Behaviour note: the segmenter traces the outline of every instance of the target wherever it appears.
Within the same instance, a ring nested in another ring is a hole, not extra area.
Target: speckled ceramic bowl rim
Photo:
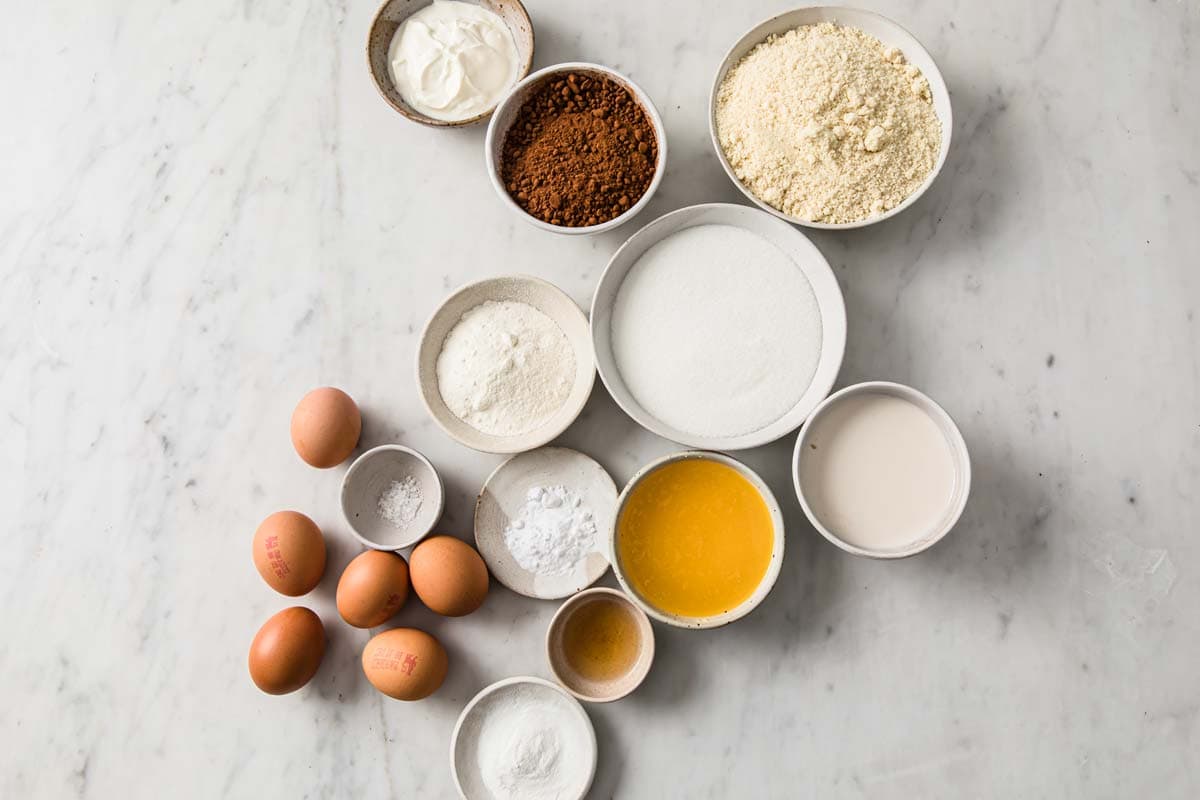
[[[383,12],[393,0],[383,0],[373,16],[368,31],[365,52],[367,60],[368,72],[372,78],[372,83],[387,105],[411,121],[435,128],[454,128],[474,125],[488,118],[499,106],[503,99],[490,109],[475,116],[462,120],[439,120],[396,104],[388,95],[371,63],[371,39]],[[529,51],[518,68],[517,83],[529,74],[533,60],[536,42],[535,31],[528,11],[520,0],[504,0],[513,6],[522,16],[529,29],[530,46]],[[517,34],[506,24],[515,39]],[[413,8],[411,13],[415,13],[420,8]],[[420,6],[432,4],[433,0]]]
[[[764,600],[774,586],[780,572],[784,555],[785,535],[784,519],[779,504],[770,488],[755,471],[741,462],[723,453],[699,450],[687,450],[661,457],[641,468],[626,485],[618,499],[618,508],[608,540],[610,562],[619,583],[630,599],[652,618],[677,627],[692,629],[708,629],[723,626],[746,616]],[[770,562],[759,584],[749,598],[736,607],[720,614],[703,617],[686,617],[659,610],[639,595],[627,581],[616,551],[616,541],[621,519],[631,493],[646,476],[668,464],[691,459],[709,460],[733,468],[756,488],[766,504],[772,520],[774,537]]]
[[[356,458],[343,476],[340,488],[339,503],[342,515],[355,538],[361,543],[371,549],[394,552],[414,545],[426,537],[437,525],[444,510],[445,490],[442,478],[431,462],[421,453],[411,448],[396,444],[383,444],[367,450]],[[382,544],[368,539],[359,532],[345,505],[345,499],[348,488],[366,462],[387,451],[402,452],[415,458],[427,469],[438,489],[436,500],[436,510],[429,525],[401,544]]]
[[[582,719],[588,732],[590,761],[589,768],[589,775],[586,785],[575,800],[581,800],[587,795],[595,776],[597,761],[597,741],[593,724],[581,703],[568,691],[554,682],[534,676],[513,676],[495,682],[481,690],[469,701],[460,714],[453,729],[450,742],[450,768],[456,789],[463,800],[476,800],[467,796],[462,786],[456,763],[456,752],[463,725],[478,704],[487,697],[509,686],[521,684],[528,684],[546,687],[562,695]]]
[[[581,591],[567,598],[556,611],[547,628],[545,639],[547,662],[552,673],[564,689],[580,700],[595,703],[604,703],[616,701],[628,695],[638,688],[650,671],[655,656],[655,639],[652,625],[645,611],[625,593],[609,587],[593,587]],[[635,615],[641,637],[641,651],[639,655],[639,666],[608,684],[616,689],[604,694],[589,695],[572,688],[562,676],[564,671],[555,658],[553,643],[556,631],[563,626],[568,618],[586,603],[597,597],[610,597],[626,607]]]
[[[720,164],[731,181],[756,206],[790,223],[816,229],[841,230],[861,228],[884,221],[902,212],[912,205],[928,190],[940,173],[948,156],[953,128],[952,105],[949,92],[940,70],[932,57],[916,37],[896,22],[876,12],[847,6],[806,6],[776,14],[756,24],[734,42],[726,52],[719,65],[710,91],[708,114],[710,138]],[[815,23],[807,20],[824,16],[835,19],[840,16],[847,19],[844,24],[854,27],[851,16],[869,16],[884,27],[889,27],[910,38],[932,67],[922,72],[928,81],[932,96],[945,99],[945,115],[937,114],[942,126],[942,139],[936,163],[923,183],[903,201],[886,213],[847,223],[823,223],[791,216],[759,199],[736,175],[726,157],[718,137],[716,119],[716,101],[720,86],[726,74],[751,48],[768,37],[767,31],[785,18],[797,17],[794,27]]]
[[[792,455],[792,476],[794,489],[804,513],[819,533],[836,546],[851,554],[884,560],[907,558],[925,551],[945,537],[960,519],[968,499],[971,481],[971,467],[968,449],[959,429],[948,413],[931,398],[918,390],[907,385],[885,381],[869,381],[848,386],[830,395],[813,411],[797,438]],[[822,415],[845,399],[865,394],[884,394],[899,397],[912,403],[931,417],[946,438],[954,456],[956,472],[955,493],[942,520],[937,527],[918,538],[909,546],[898,550],[880,551],[863,548],[844,540],[824,525],[811,508],[805,495],[800,476],[800,461],[811,432]]]
[[[659,186],[666,170],[668,148],[665,127],[656,107],[647,93],[631,79],[608,67],[590,62],[566,62],[549,66],[532,73],[514,85],[507,96],[497,105],[487,130],[484,147],[487,172],[492,185],[506,206],[535,227],[562,235],[592,235],[616,228],[632,219],[647,205]],[[535,217],[521,208],[509,194],[500,177],[500,170],[494,153],[502,144],[509,127],[501,131],[498,124],[509,106],[524,99],[521,94],[525,88],[550,76],[571,71],[589,71],[602,73],[628,89],[642,107],[654,130],[658,151],[655,173],[643,195],[627,210],[613,219],[592,226],[572,227],[551,224]]]

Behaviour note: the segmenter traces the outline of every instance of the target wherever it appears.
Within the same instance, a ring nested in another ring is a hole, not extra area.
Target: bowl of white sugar
[[[580,414],[594,385],[595,371],[587,319],[577,303],[556,286],[532,276],[508,275],[468,284],[452,293],[435,312],[423,331],[417,354],[417,382],[424,404],[434,421],[455,440],[478,451],[495,453],[519,453],[542,446],[561,434]]]
[[[592,343],[600,376],[618,405],[643,427],[666,438],[698,449],[731,450],[751,448],[776,440],[798,427],[831,389],[841,365],[846,341],[846,318],[842,292],[825,258],[801,231],[757,209],[731,204],[702,204],[666,214],[640,230],[612,256],[596,288],[591,311]]]
[[[720,163],[731,180],[755,205],[790,222],[822,229],[858,228],[887,219],[915,203],[934,181],[948,155],[953,124],[949,91],[932,57],[908,31],[880,14],[852,8],[819,6],[796,9],[768,19],[744,34],[729,50],[717,71],[710,95],[709,121],[711,138]]]

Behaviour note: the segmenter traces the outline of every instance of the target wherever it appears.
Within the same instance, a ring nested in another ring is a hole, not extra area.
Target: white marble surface
[[[461,620],[435,619],[415,602],[395,620],[433,630],[451,650],[451,677],[433,700],[409,705],[381,698],[356,666],[366,634],[341,624],[331,606],[338,570],[359,550],[337,514],[338,470],[305,468],[289,449],[287,417],[304,390],[328,382],[347,387],[365,407],[364,446],[397,440],[428,453],[450,487],[444,530],[469,535],[473,494],[498,459],[461,449],[423,414],[412,380],[416,331],[451,286],[518,269],[552,279],[584,303],[613,248],[654,215],[701,200],[739,200],[711,153],[704,117],[709,80],[724,50],[743,30],[789,2],[533,2],[540,65],[573,58],[605,62],[631,74],[657,101],[670,133],[671,165],[658,195],[637,223],[596,239],[554,238],[512,217],[494,195],[482,170],[482,131],[432,132],[403,121],[374,94],[363,51],[373,3],[203,0],[9,3],[0,33],[3,110],[0,120],[0,530],[0,594],[6,617],[0,653],[0,797],[450,797],[446,746],[456,713],[480,686],[513,673],[547,674],[540,643],[554,606],[495,589],[481,612]],[[955,100],[955,142],[943,176],[915,208],[872,230],[811,236],[835,266],[846,295],[851,333],[840,384],[875,377],[909,382],[931,393],[959,420],[976,462],[975,493],[959,528],[929,554],[901,563],[875,563],[839,553],[805,525],[787,482],[788,440],[746,455],[786,501],[789,552],[776,590],[754,615],[726,629],[702,634],[658,628],[659,657],[646,686],[624,702],[590,709],[602,750],[594,797],[1194,797],[1200,794],[1200,515],[1200,279],[1199,8],[1194,2],[864,2],[913,30],[940,63]],[[307,511],[328,531],[332,569],[309,599],[329,628],[330,650],[312,686],[283,699],[258,694],[246,676],[245,651],[260,622],[289,603],[261,583],[248,554],[258,519],[283,506]],[[563,441],[592,453],[622,482],[643,462],[675,448],[624,419],[601,388]]]

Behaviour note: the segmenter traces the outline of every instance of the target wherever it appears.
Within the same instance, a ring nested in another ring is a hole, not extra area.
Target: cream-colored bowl
[[[579,700],[599,703],[612,702],[628,695],[641,684],[649,671],[654,659],[655,645],[653,628],[645,612],[624,593],[610,588],[598,587],[579,592],[564,602],[552,619],[547,631],[546,643],[548,664],[558,682]],[[633,617],[638,628],[639,642],[638,655],[628,673],[600,683],[589,679],[575,671],[571,666],[564,647],[564,632],[572,616],[587,605],[594,602],[615,602],[626,608]]]
[[[771,490],[758,474],[740,461],[722,453],[702,451],[683,451],[663,457],[651,462],[636,473],[623,490],[618,500],[618,509],[608,542],[610,561],[619,583],[631,599],[651,617],[677,627],[695,629],[703,629],[719,627],[744,617],[762,602],[772,589],[778,577],[784,554],[784,522],[781,510]],[[759,584],[751,595],[739,605],[720,614],[702,617],[691,617],[674,614],[657,608],[637,592],[628,581],[618,555],[617,541],[621,519],[633,489],[650,474],[667,464],[694,459],[713,461],[731,467],[751,483],[765,502],[773,524],[773,542],[770,563]]]
[[[953,124],[950,95],[940,71],[932,57],[912,34],[890,19],[870,11],[846,7],[815,6],[795,9],[775,16],[755,26],[737,40],[727,53],[718,69],[711,89],[709,103],[709,124],[711,140],[722,167],[730,179],[749,200],[762,209],[788,222],[813,228],[837,230],[859,228],[877,223],[899,214],[918,200],[934,181],[944,165],[949,151]],[[881,41],[884,45],[899,48],[909,63],[919,67],[929,84],[934,111],[942,125],[941,145],[935,165],[923,183],[901,203],[884,213],[848,223],[829,223],[812,221],[788,215],[760,199],[737,177],[727,159],[719,141],[716,119],[716,105],[719,89],[728,71],[742,60],[752,49],[771,35],[784,33],[798,27],[823,23],[832,22],[843,26],[857,28]]]
[[[562,433],[580,414],[589,396],[595,380],[595,369],[587,319],[580,307],[561,289],[539,278],[523,275],[510,275],[486,279],[461,287],[444,300],[424,327],[418,348],[416,370],[418,387],[425,407],[435,422],[456,441],[479,451],[506,454],[522,452],[544,445]],[[496,436],[479,431],[455,415],[447,406],[441,395],[437,375],[437,361],[446,337],[467,311],[487,301],[514,301],[532,306],[555,322],[568,339],[574,353],[575,373],[572,387],[562,407],[540,427],[523,434],[511,436]]]

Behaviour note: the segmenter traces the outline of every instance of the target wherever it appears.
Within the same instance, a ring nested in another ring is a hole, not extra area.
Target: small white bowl
[[[450,745],[450,766],[456,789],[463,800],[488,800],[493,796],[484,784],[479,768],[477,751],[482,720],[489,704],[503,700],[505,696],[522,690],[555,693],[569,708],[570,719],[584,737],[588,751],[581,775],[577,792],[560,795],[561,800],[583,800],[594,778],[597,760],[597,744],[594,728],[585,710],[578,700],[561,686],[541,678],[530,676],[517,676],[500,680],[484,688],[469,701],[459,716],[452,733]],[[568,769],[575,764],[566,764]]]
[[[493,186],[505,205],[529,223],[544,230],[565,235],[587,235],[599,233],[618,227],[636,216],[647,204],[661,182],[666,169],[667,141],[665,129],[660,116],[649,95],[630,79],[611,69],[598,64],[583,62],[568,62],[550,66],[534,72],[516,84],[496,108],[487,128],[485,143],[485,157],[488,174]],[[613,219],[591,226],[571,227],[551,224],[535,217],[523,210],[509,194],[501,178],[500,163],[504,140],[524,102],[543,81],[557,75],[571,72],[599,74],[626,88],[642,107],[654,131],[657,145],[657,160],[654,174],[646,191],[629,209]]]
[[[618,500],[617,512],[608,542],[610,562],[620,585],[632,600],[652,618],[677,627],[693,629],[708,629],[722,626],[744,617],[762,602],[772,589],[779,575],[784,554],[784,519],[778,503],[769,487],[757,473],[741,462],[723,453],[700,451],[683,451],[654,460],[638,471],[624,488]],[[766,572],[751,596],[736,607],[720,614],[703,617],[687,617],[660,610],[641,597],[627,581],[618,557],[616,544],[621,518],[632,492],[640,482],[657,469],[667,464],[690,459],[708,460],[731,467],[751,483],[765,502],[773,524],[773,541],[771,559]]]
[[[630,694],[643,682],[654,660],[655,644],[653,628],[645,612],[624,593],[607,587],[597,587],[577,593],[564,602],[555,613],[548,628],[546,639],[547,659],[552,672],[559,683],[578,699],[588,702],[601,703],[613,702]],[[589,680],[572,669],[565,651],[563,640],[566,625],[573,614],[586,605],[598,601],[616,602],[628,610],[637,625],[640,645],[637,657],[628,672],[609,681],[597,682]]]
[[[411,546],[425,537],[439,521],[444,507],[444,486],[436,470],[428,459],[415,450],[399,445],[380,445],[365,452],[354,461],[343,477],[340,498],[342,512],[354,536],[363,544],[372,549],[395,551]],[[411,474],[421,489],[422,501],[416,517],[404,530],[396,527],[378,513],[378,499],[394,480],[402,480]]]
[[[829,396],[812,414],[797,438],[792,458],[792,475],[795,491],[805,514],[813,526],[829,541],[845,551],[857,555],[880,559],[897,559],[912,556],[925,551],[946,536],[960,518],[969,496],[971,477],[971,468],[968,450],[960,431],[948,413],[927,395],[909,386],[892,382],[872,381],[848,386]],[[801,478],[801,458],[821,417],[844,400],[864,394],[881,394],[894,396],[910,402],[928,415],[944,435],[954,460],[955,486],[944,516],[936,526],[917,538],[909,546],[891,550],[871,550],[848,542],[826,526],[811,508]]]
[[[416,368],[418,388],[425,407],[436,423],[452,438],[468,447],[484,452],[507,454],[527,451],[544,445],[565,431],[581,413],[594,385],[595,371],[587,319],[580,307],[562,290],[541,279],[524,275],[509,275],[482,280],[459,288],[443,301],[424,328],[418,348]],[[496,436],[476,430],[453,413],[442,398],[437,379],[437,361],[446,337],[467,311],[487,301],[514,301],[532,306],[555,322],[567,338],[574,352],[576,372],[571,390],[559,411],[536,430],[514,436]]]
[[[709,119],[710,137],[720,164],[730,179],[747,198],[760,208],[788,222],[812,228],[838,230],[861,228],[893,217],[912,205],[923,195],[939,174],[948,156],[953,126],[950,96],[942,75],[932,57],[912,34],[890,19],[870,11],[848,7],[815,6],[799,8],[780,14],[758,24],[738,39],[726,54],[716,74],[709,97]],[[728,162],[719,140],[716,121],[717,95],[727,72],[770,35],[784,33],[798,27],[820,24],[824,22],[832,22],[842,26],[857,28],[876,38],[886,46],[899,48],[908,62],[919,68],[929,84],[934,111],[942,126],[941,143],[936,163],[924,182],[902,202],[884,213],[848,223],[829,223],[812,221],[790,216],[761,200],[741,182]]]
[[[591,334],[596,363],[602,380],[617,404],[631,417],[646,429],[663,437],[697,449],[726,451],[752,448],[774,441],[796,429],[831,389],[836,379],[844,355],[847,327],[844,299],[837,280],[823,255],[801,231],[755,209],[735,204],[712,203],[686,207],[659,217],[635,233],[614,253],[599,280],[591,306]],[[667,425],[644,409],[625,384],[612,350],[611,323],[613,309],[621,286],[629,272],[647,250],[672,235],[687,228],[713,224],[739,227],[764,238],[788,255],[805,276],[815,295],[821,317],[822,333],[821,353],[809,387],[789,411],[773,423],[744,435],[728,437],[702,437]]]

